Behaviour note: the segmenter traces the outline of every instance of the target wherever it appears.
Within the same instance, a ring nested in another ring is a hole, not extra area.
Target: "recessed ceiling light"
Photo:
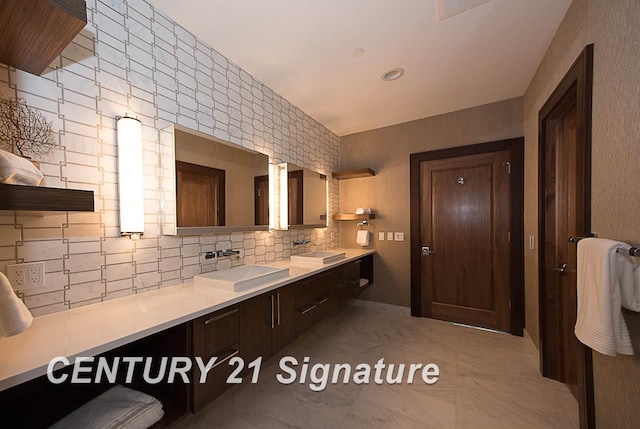
[[[403,76],[405,72],[406,71],[402,68],[396,68],[389,70],[382,75],[381,79],[385,81],[391,81],[396,80]]]
[[[365,50],[361,48],[356,48],[358,49],[354,49],[353,54],[354,57],[360,57],[364,55],[365,51]]]

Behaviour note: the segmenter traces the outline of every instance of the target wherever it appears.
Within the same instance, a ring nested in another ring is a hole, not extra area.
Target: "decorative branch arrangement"
[[[0,148],[25,157],[29,155],[40,158],[52,154],[57,147],[52,129],[53,123],[46,120],[45,116],[38,110],[27,105],[23,98],[6,98],[0,97]]]

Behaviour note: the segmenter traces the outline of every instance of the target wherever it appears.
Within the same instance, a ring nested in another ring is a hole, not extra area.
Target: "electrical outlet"
[[[14,290],[20,290],[30,288],[43,287],[45,284],[45,275],[44,262],[34,262],[36,263],[15,264],[6,266],[7,276]]]
[[[395,236],[394,237],[395,241],[404,241],[404,233],[402,232],[395,232]]]
[[[379,232],[379,239],[380,241],[384,241],[385,239],[385,233],[383,232]]]
[[[394,233],[392,232],[387,232],[387,240],[389,241],[393,241],[394,239]]]

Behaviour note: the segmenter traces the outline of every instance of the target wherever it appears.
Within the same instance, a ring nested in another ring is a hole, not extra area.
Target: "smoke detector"
[[[438,21],[442,21],[446,19],[469,10],[480,5],[485,3],[490,0],[435,0],[436,4],[436,12]]]
[[[405,72],[406,71],[402,68],[395,68],[385,72],[381,77],[382,80],[387,81],[391,81],[396,80],[403,76]]]

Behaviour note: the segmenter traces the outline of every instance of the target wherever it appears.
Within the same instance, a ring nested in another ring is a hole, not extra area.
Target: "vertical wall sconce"
[[[120,225],[121,235],[129,235],[133,239],[138,238],[144,233],[144,200],[142,148],[142,125],[140,121],[131,117],[126,116],[117,118],[118,167]]]
[[[287,167],[285,162],[281,164],[269,164],[269,183],[270,187],[269,194],[269,229],[284,230],[288,230],[288,190]]]

